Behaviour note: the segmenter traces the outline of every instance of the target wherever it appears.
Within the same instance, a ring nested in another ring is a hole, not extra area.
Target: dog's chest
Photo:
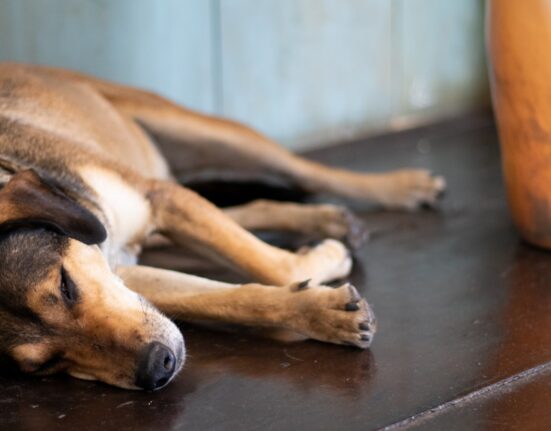
[[[101,206],[108,221],[108,237],[102,248],[106,254],[112,267],[123,265],[135,264],[143,242],[151,229],[151,211],[149,203],[142,195],[118,174],[107,170],[95,167],[84,167],[80,172],[83,179],[97,194]]]

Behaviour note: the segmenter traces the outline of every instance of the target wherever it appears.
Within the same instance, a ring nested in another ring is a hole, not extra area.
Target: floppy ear
[[[87,244],[99,244],[105,240],[107,236],[106,230],[98,218],[80,204],[72,200],[59,190],[46,183],[33,170],[25,170],[14,175],[0,191],[0,231],[21,226],[44,226]]]

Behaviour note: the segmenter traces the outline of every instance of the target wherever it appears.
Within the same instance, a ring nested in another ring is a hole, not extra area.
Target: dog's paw
[[[364,222],[347,209],[343,207],[335,205],[319,205],[319,218],[317,222],[317,230],[320,235],[326,238],[332,238],[341,241],[352,249],[357,249],[363,245],[369,238],[369,232]]]
[[[440,176],[433,176],[430,171],[419,169],[407,169],[393,172],[385,175],[378,191],[378,201],[387,208],[392,209],[402,209],[413,210],[417,209],[423,205],[433,206],[444,191],[446,186],[444,178]]]
[[[287,321],[292,327],[290,329],[313,339],[336,344],[349,345],[364,349],[369,347],[376,331],[376,318],[366,300],[362,298],[354,286],[346,283],[337,288],[313,285],[309,280],[289,286],[292,293],[289,299],[292,312]]]
[[[295,256],[295,264],[291,279],[311,279],[314,285],[344,278],[350,273],[352,266],[352,258],[347,248],[341,242],[331,239],[327,239],[312,248],[302,248]]]

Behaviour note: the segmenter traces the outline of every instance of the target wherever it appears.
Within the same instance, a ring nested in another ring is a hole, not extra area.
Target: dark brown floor
[[[0,428],[12,430],[252,430],[373,430],[377,429],[476,430],[528,430],[551,429],[551,285],[551,254],[521,244],[509,220],[501,182],[496,135],[489,117],[477,117],[315,152],[309,156],[331,164],[362,170],[379,170],[410,165],[427,167],[446,176],[450,189],[440,211],[411,214],[385,213],[375,210],[361,212],[374,233],[371,242],[358,253],[352,280],[372,303],[379,319],[380,328],[371,350],[364,352],[313,342],[285,345],[240,334],[231,335],[184,327],[190,357],[183,373],[167,388],[155,393],[128,392],[103,385],[59,377],[37,379],[16,375],[0,375]]]

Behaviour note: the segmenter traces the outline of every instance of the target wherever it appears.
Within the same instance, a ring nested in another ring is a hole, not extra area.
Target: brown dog
[[[443,180],[421,170],[407,170],[381,174],[360,174],[326,167],[298,157],[242,125],[193,113],[153,94],[113,84],[68,71],[4,63],[0,67],[0,327],[0,350],[13,358],[25,372],[41,374],[64,371],[78,378],[97,379],[120,387],[154,389],[164,386],[182,367],[185,357],[183,338],[177,328],[156,309],[182,320],[227,322],[270,329],[272,333],[294,339],[313,339],[368,348],[377,325],[368,304],[349,283],[333,289],[321,283],[347,276],[352,266],[348,251],[339,240],[358,240],[353,218],[339,207],[328,205],[302,205],[261,201],[223,211],[179,184],[172,178],[243,177],[292,182],[311,192],[327,192],[347,198],[379,202],[388,207],[416,208],[420,203],[433,203],[444,186]],[[244,274],[256,283],[237,285],[218,282],[176,272],[136,265],[136,259],[149,236],[160,233],[174,244],[193,249]],[[304,252],[294,253],[266,244],[247,231],[257,229],[288,230],[331,238]],[[175,153],[170,170],[153,141],[152,136]]]

